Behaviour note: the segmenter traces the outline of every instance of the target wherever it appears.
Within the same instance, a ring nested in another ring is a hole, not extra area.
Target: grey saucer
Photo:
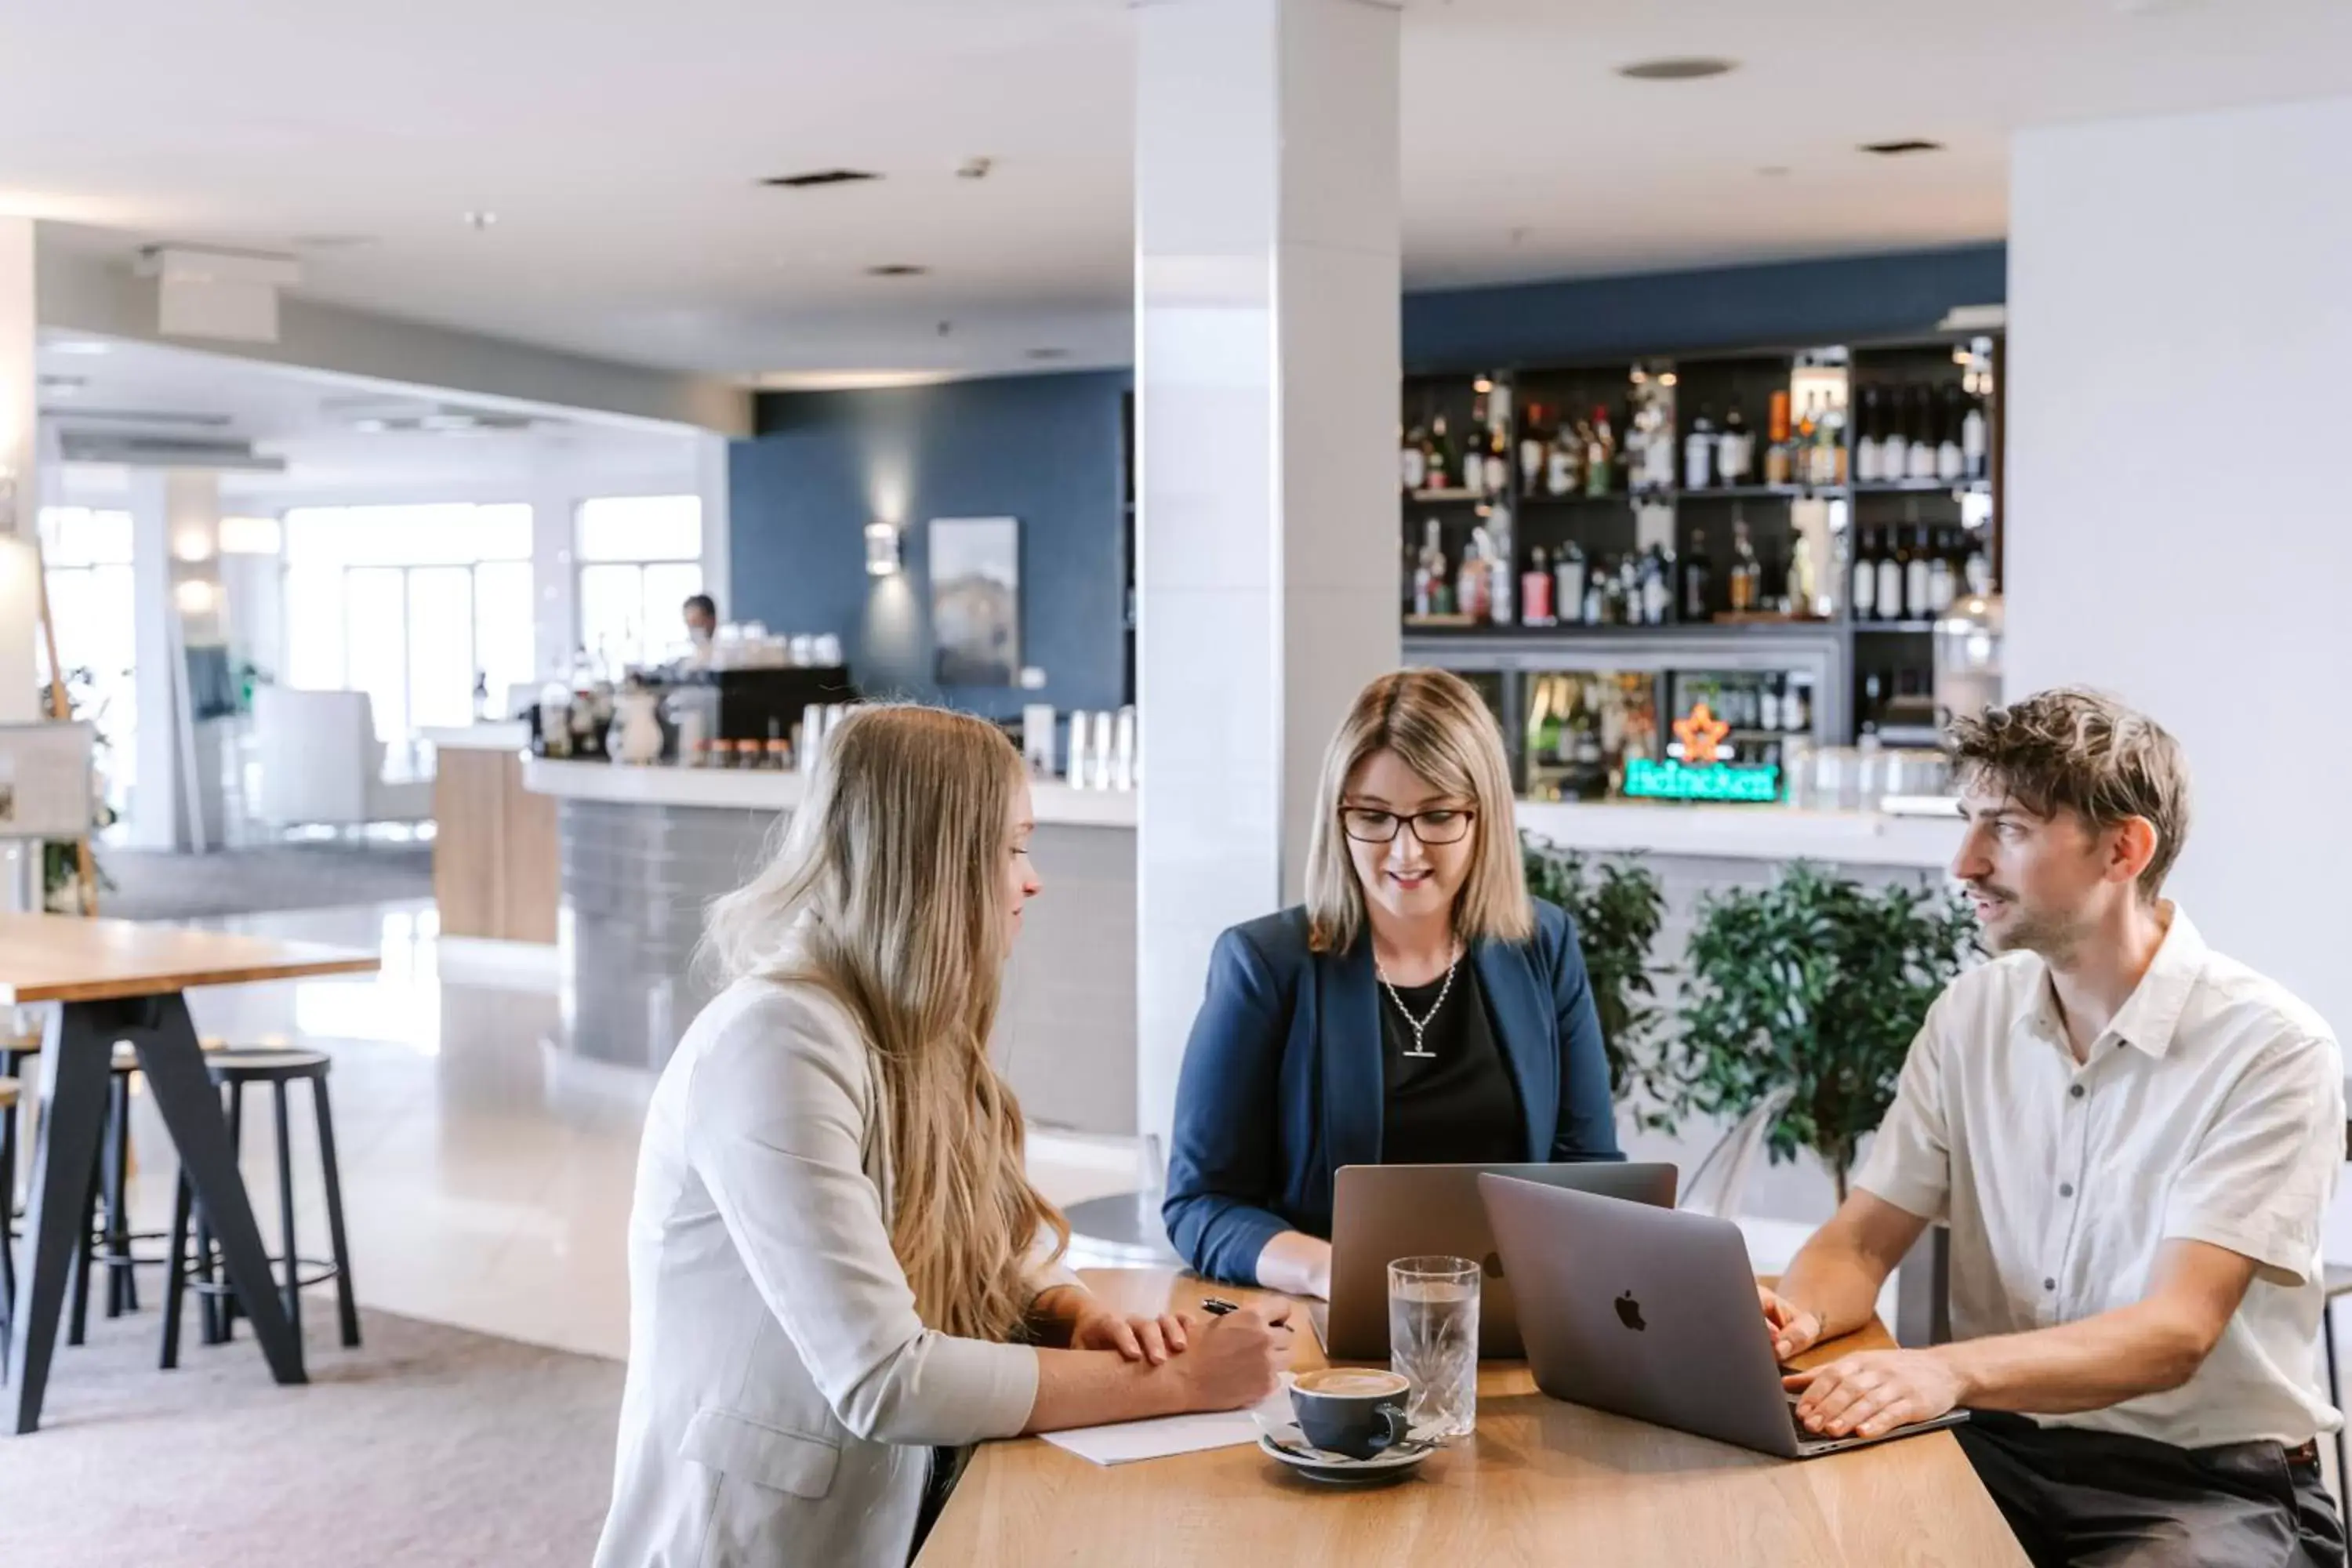
[[[1368,1459],[1360,1460],[1309,1446],[1295,1422],[1286,1422],[1262,1428],[1259,1448],[1305,1479],[1329,1486],[1363,1487],[1386,1484],[1406,1478],[1437,1449],[1437,1444],[1413,1436]]]

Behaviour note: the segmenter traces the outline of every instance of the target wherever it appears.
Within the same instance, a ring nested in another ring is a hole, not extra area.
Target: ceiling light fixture
[[[803,189],[877,181],[882,177],[873,172],[839,168],[835,168],[782,176],[769,177],[758,182],[764,186],[793,189]]]
[[[463,220],[467,226],[477,231],[488,230],[499,222],[499,215],[493,210],[477,209],[466,212],[463,216]]]
[[[1900,156],[1944,151],[1944,144],[1931,140],[1911,138],[1861,144],[1859,151],[1877,156]]]
[[[919,265],[900,263],[870,266],[865,269],[867,276],[877,278],[907,278],[925,276],[929,268]]]
[[[969,158],[957,170],[958,178],[969,180],[985,179],[993,169],[993,159],[983,156]]]
[[[1630,79],[1648,81],[1679,81],[1701,79],[1726,75],[1737,68],[1738,61],[1715,57],[1666,57],[1632,63],[1616,68],[1616,74]]]

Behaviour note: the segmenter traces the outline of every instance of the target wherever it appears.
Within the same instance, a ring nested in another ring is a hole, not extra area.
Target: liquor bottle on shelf
[[[1511,522],[1508,508],[1497,508],[1488,526],[1488,551],[1487,619],[1496,626],[1508,626],[1515,620],[1516,584],[1513,569],[1513,552],[1511,544]]]
[[[1988,429],[1983,396],[1972,392],[1968,397],[1961,427],[1962,469],[1964,478],[1973,480],[1985,479],[1989,473]]]
[[[1546,446],[1540,425],[1542,411],[1540,405],[1530,403],[1526,409],[1518,447],[1520,472],[1520,488],[1522,495],[1538,494],[1546,458]]]
[[[1814,483],[1822,486],[1843,486],[1848,481],[1848,458],[1846,446],[1847,415],[1843,405],[1833,400],[1825,400],[1823,411],[1817,424],[1816,470]]]
[[[1914,385],[1909,426],[1906,478],[1914,480],[1928,480],[1936,478],[1936,453],[1934,442],[1932,392],[1926,383]]]
[[[1899,531],[1889,530],[1887,545],[1878,561],[1875,597],[1877,617],[1884,621],[1901,620],[1905,614],[1905,582],[1909,552]]]
[[[1936,530],[1928,572],[1928,610],[1931,615],[1939,616],[1949,608],[1955,597],[1956,584],[1952,543],[1947,530]]]
[[[1510,460],[1507,415],[1490,415],[1483,462],[1482,489],[1488,496],[1501,496],[1508,492]],[[1502,399],[1502,390],[1497,388],[1496,398]]]
[[[1475,624],[1486,622],[1488,608],[1487,590],[1492,580],[1486,560],[1489,545],[1487,533],[1482,525],[1474,530],[1458,567],[1456,595],[1457,613],[1465,616]]]
[[[1433,418],[1424,470],[1425,489],[1435,491],[1447,489],[1452,479],[1459,474],[1445,416],[1441,413]]]
[[[1427,455],[1425,450],[1426,434],[1416,425],[1404,434],[1401,452],[1401,478],[1402,489],[1409,494],[1425,489]]]
[[[1753,613],[1759,608],[1761,568],[1753,548],[1748,523],[1735,501],[1733,522],[1733,561],[1728,582],[1730,607],[1734,613]]]
[[[1450,579],[1441,541],[1442,531],[1439,519],[1425,519],[1423,539],[1416,571],[1414,601],[1417,615],[1447,615],[1452,613],[1453,596]]]
[[[1597,554],[1585,563],[1583,577],[1583,625],[1599,626],[1608,623],[1608,608],[1607,585],[1610,580],[1603,561]]]
[[[1858,415],[1855,424],[1853,471],[1856,484],[1875,483],[1880,476],[1880,454],[1881,412],[1878,387],[1874,384],[1863,386],[1858,395]]]
[[[1781,705],[1781,728],[1787,732],[1799,732],[1811,728],[1810,688],[1808,683],[1800,678],[1791,678],[1783,695]]]
[[[1587,561],[1581,548],[1572,541],[1562,547],[1554,568],[1556,615],[1565,624],[1583,624],[1585,620]]]
[[[1905,567],[1905,613],[1907,619],[1923,620],[1930,617],[1934,611],[1931,603],[1932,567],[1928,531],[1923,524],[1915,531],[1914,546]]]
[[[1711,574],[1704,530],[1693,530],[1691,549],[1682,563],[1681,618],[1687,624],[1701,624],[1711,620],[1713,612]]]
[[[1781,694],[1780,689],[1784,679],[1777,675],[1766,677],[1759,693],[1759,710],[1757,728],[1768,731],[1779,731],[1781,727]]]
[[[1475,497],[1485,495],[1485,454],[1486,440],[1486,400],[1482,394],[1475,399],[1469,422],[1464,432],[1460,444],[1459,464],[1460,486]]]
[[[1674,594],[1675,560],[1671,552],[1659,545],[1653,545],[1646,553],[1643,582],[1643,623],[1651,626],[1663,626],[1670,621]]]
[[[1578,488],[1580,448],[1576,444],[1572,428],[1563,416],[1553,426],[1546,449],[1544,485],[1545,492],[1553,497],[1568,496]]]
[[[1851,563],[1851,587],[1849,596],[1850,618],[1857,623],[1875,618],[1878,559],[1877,536],[1855,531],[1856,548]]]
[[[1989,595],[1992,591],[1991,565],[1985,540],[1981,534],[1971,531],[1968,536],[1967,552],[1963,561],[1961,574],[1968,594],[1979,596]]]
[[[1770,396],[1768,421],[1768,443],[1763,460],[1763,482],[1770,486],[1785,486],[1790,482],[1790,394],[1785,390],[1776,390]]]
[[[1717,430],[1708,405],[1702,404],[1685,437],[1683,483],[1685,489],[1697,490],[1708,488],[1713,481],[1714,460],[1717,455]]]
[[[1947,483],[1956,482],[1963,479],[1965,468],[1962,438],[1964,414],[1959,388],[1954,384],[1947,383],[1943,389],[1938,417],[1938,441],[1937,454],[1937,479]]]
[[[1519,608],[1521,625],[1532,626],[1549,626],[1556,624],[1552,607],[1553,582],[1545,549],[1538,545],[1531,551],[1529,569],[1521,578]]]
[[[1616,457],[1616,441],[1605,407],[1595,405],[1586,442],[1585,493],[1595,498],[1612,493]]]
[[[1647,431],[1643,451],[1641,483],[1634,488],[1651,491],[1663,491],[1674,489],[1676,471],[1676,447],[1670,417],[1662,399],[1652,397],[1644,401],[1636,419]]]
[[[1728,487],[1749,483],[1751,469],[1752,440],[1739,403],[1735,395],[1728,408],[1719,439],[1716,468],[1721,483]]]

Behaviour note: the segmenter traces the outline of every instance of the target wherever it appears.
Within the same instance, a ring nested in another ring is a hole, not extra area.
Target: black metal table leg
[[[105,1121],[111,1038],[69,1005],[51,1016],[41,1064],[45,1113],[41,1121],[26,1223],[26,1266],[21,1272],[11,1323],[11,1364],[16,1378],[12,1428],[21,1435],[37,1427],[79,1226],[83,1224]]]
[[[152,1029],[132,1036],[151,1089],[224,1258],[227,1277],[278,1384],[306,1383],[302,1348],[279,1300],[268,1257],[231,1147],[219,1100],[204,1065],[200,1044],[183,996],[176,993],[156,999]]]

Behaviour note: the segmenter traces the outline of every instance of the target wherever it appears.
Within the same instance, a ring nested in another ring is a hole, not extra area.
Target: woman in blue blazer
[[[1569,917],[1527,894],[1502,738],[1476,692],[1451,673],[1409,668],[1374,680],[1359,697],[1325,753],[1309,847],[1306,903],[1227,930],[1217,943],[1180,1079],[1163,1216],[1175,1249],[1203,1276],[1307,1295],[1328,1296],[1333,1173],[1346,1164],[1619,1159],[1605,1058],[1583,960]]]

